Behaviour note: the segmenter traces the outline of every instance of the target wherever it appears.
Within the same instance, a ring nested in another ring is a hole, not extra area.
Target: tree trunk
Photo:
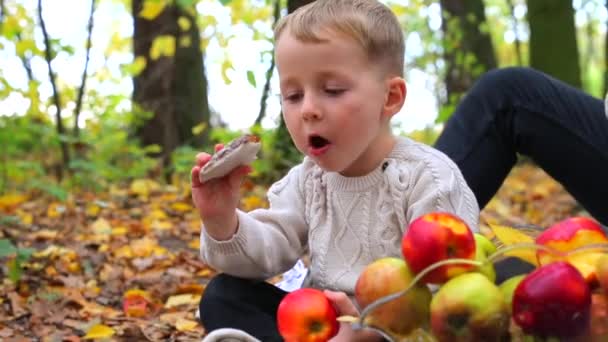
[[[296,148],[291,139],[287,129],[282,115],[281,114],[279,125],[275,133],[275,149],[278,149],[283,158],[279,158],[284,161],[284,163],[278,167],[286,169],[291,168],[290,162],[285,162],[288,160],[292,161],[297,158],[296,155],[298,155]],[[314,1],[315,0],[288,0],[287,5],[288,13],[293,13],[296,9]]]
[[[535,68],[579,88],[581,87],[581,75],[574,19],[574,11],[571,0],[527,0],[528,11],[527,15],[530,28],[530,65]]]
[[[167,5],[161,14],[151,21],[138,16],[143,4],[143,0],[133,0],[132,5],[134,20],[134,56],[146,56],[147,64],[143,71],[133,78],[134,87],[133,100],[143,110],[153,114],[136,132],[144,145],[157,144],[162,148],[161,155],[165,165],[168,165],[169,157],[172,151],[177,147],[184,144],[200,145],[206,141],[209,129],[210,114],[207,95],[207,82],[204,71],[203,54],[200,48],[200,37],[195,18],[186,11],[175,5]],[[175,37],[175,54],[171,56],[161,56],[156,59],[150,58],[150,49],[155,39],[164,35]],[[193,136],[192,128],[202,122],[208,126],[201,136]],[[182,30],[178,24],[179,17],[187,20],[190,24],[187,30]]]
[[[488,70],[496,67],[497,63],[490,35],[486,30],[482,30],[483,25],[487,25],[486,21],[484,4],[482,0],[441,0],[442,14],[442,28],[444,35],[444,43],[446,66],[446,74],[445,79],[448,98],[448,102],[458,101],[462,94],[466,92],[480,75]]]

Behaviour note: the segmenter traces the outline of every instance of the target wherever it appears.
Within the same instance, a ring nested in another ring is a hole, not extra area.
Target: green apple
[[[485,236],[479,233],[474,233],[474,235],[476,246],[477,249],[481,249],[486,255],[487,256],[489,256],[497,251],[497,247]]]
[[[525,278],[526,274],[514,276],[506,280],[499,285],[499,289],[501,290],[503,294],[508,307],[509,312],[513,311],[512,310],[512,305],[513,295],[516,288],[521,281]]]
[[[452,342],[465,341],[469,342],[480,341],[502,341],[508,339],[509,333],[510,317],[504,297],[498,287],[485,276],[476,272],[472,272],[456,276],[443,285],[434,296],[431,302],[431,328],[432,332],[439,342],[447,341]]]
[[[474,235],[476,246],[476,251],[475,260],[485,263],[474,270],[486,276],[490,281],[495,282],[496,278],[496,272],[493,263],[489,262],[486,262],[488,256],[496,252],[497,248],[489,239],[482,235],[478,233],[474,233]]]

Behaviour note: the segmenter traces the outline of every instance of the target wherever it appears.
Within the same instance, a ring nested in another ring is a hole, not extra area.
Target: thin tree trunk
[[[92,44],[91,39],[93,27],[93,21],[95,9],[95,0],[91,0],[90,12],[87,29],[88,33],[87,34],[86,49],[85,62],[81,79],[81,83],[78,91],[74,113],[74,125],[73,130],[75,138],[78,138],[80,134],[78,122],[80,113],[81,112],[83,96],[85,91],[87,76],[88,67],[90,56],[90,52]]]
[[[27,76],[28,80],[29,81],[33,81],[34,79],[30,61],[27,57],[23,56],[19,56]],[[21,34],[17,32],[16,37],[19,43],[22,39]]]
[[[201,145],[207,140],[210,122],[210,113],[207,95],[207,87],[202,52],[200,46],[200,33],[194,16],[177,5],[167,5],[159,16],[150,21],[138,15],[143,5],[143,0],[132,0],[132,7],[134,22],[134,33],[133,40],[135,56],[143,56],[147,58],[147,65],[141,73],[133,78],[134,86],[133,101],[145,111],[152,113],[152,117],[137,129],[137,134],[144,145],[158,144],[162,150],[160,155],[165,166],[169,165],[171,152],[181,145],[186,144]],[[161,56],[157,59],[149,58],[150,49],[155,39],[161,36],[170,36],[175,38],[175,56]],[[208,128],[199,136],[194,136],[191,128],[203,122]],[[184,18],[189,22],[186,32],[178,24],[178,18]]]
[[[270,84],[273,73],[275,66],[274,48],[271,54],[271,61],[269,67],[266,72],[266,79],[260,101],[260,110],[254,124],[256,125],[260,125],[266,113],[266,104],[270,90]],[[275,26],[280,17],[280,1],[276,0],[274,6],[274,18],[273,27]]]
[[[527,0],[528,10],[527,14],[530,27],[530,65],[535,68],[579,88],[581,87],[581,75],[574,17],[574,11],[571,0]]]
[[[70,162],[70,157],[68,145],[64,138],[66,133],[63,125],[61,113],[62,107],[60,94],[56,82],[55,75],[53,71],[51,63],[53,54],[49,36],[42,13],[42,0],[38,0],[38,15],[44,40],[45,48],[45,58],[48,68],[48,73],[53,92],[53,99],[56,110],[56,116],[55,114],[57,131],[59,137],[59,141],[62,153],[62,157],[63,163],[62,167],[57,169],[57,176],[60,181],[63,177],[63,171],[68,169]]]
[[[460,97],[467,91],[481,74],[490,69],[495,68],[497,64],[491,39],[488,33],[481,30],[480,25],[486,24],[485,9],[483,0],[440,0],[442,11],[445,57],[447,65],[447,70],[445,79],[448,97],[448,102],[458,101]]]

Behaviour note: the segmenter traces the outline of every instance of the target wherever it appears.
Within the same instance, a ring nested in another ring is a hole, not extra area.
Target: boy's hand
[[[370,329],[353,330],[350,323],[340,323],[340,329],[337,335],[329,341],[334,342],[375,341],[382,341],[383,339],[381,335]],[[338,316],[342,316],[346,315],[358,317],[359,313],[355,305],[344,292],[337,292],[328,290],[324,290],[324,293],[334,306],[338,312]]]
[[[238,205],[240,197],[239,189],[244,176],[248,174],[251,170],[251,166],[241,166],[234,169],[224,177],[213,179],[204,183],[200,182],[199,175],[200,169],[211,159],[211,155],[204,153],[199,153],[196,157],[196,162],[191,171],[191,188],[193,201],[199,212],[208,234],[216,240],[226,240],[231,238],[236,232],[238,224],[236,214],[236,209]],[[215,153],[223,148],[222,144],[215,145]]]

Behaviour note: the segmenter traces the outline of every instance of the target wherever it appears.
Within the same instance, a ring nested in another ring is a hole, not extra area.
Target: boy
[[[402,235],[410,222],[421,215],[433,211],[449,211],[464,219],[472,229],[476,229],[479,211],[476,201],[455,164],[441,152],[391,133],[390,118],[402,108],[407,93],[403,76],[404,40],[400,25],[391,10],[375,0],[318,0],[285,17],[275,28],[276,58],[285,123],[296,146],[305,156],[303,161],[268,190],[270,208],[247,213],[237,210],[239,184],[249,170],[248,166],[239,167],[223,178],[201,184],[198,178],[199,170],[211,157],[201,152],[191,173],[193,199],[204,223],[201,235],[201,256],[206,263],[222,272],[208,284],[200,306],[201,320],[206,329],[234,328],[215,331],[209,336],[247,341],[281,341],[276,328],[276,309],[285,292],[263,281],[292,267],[306,251],[311,257],[311,286],[324,289],[341,315],[357,315],[358,311],[351,299],[358,276],[365,266],[380,257],[401,255],[400,247]],[[381,340],[381,336],[368,330],[356,331],[343,324],[335,341]]]

